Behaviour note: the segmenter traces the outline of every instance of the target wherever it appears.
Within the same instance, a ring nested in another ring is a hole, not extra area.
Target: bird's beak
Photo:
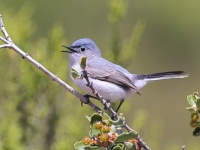
[[[62,47],[69,49],[67,50],[60,51],[62,52],[73,53],[77,53],[77,51],[72,48],[74,47],[70,46],[66,46],[62,45]]]

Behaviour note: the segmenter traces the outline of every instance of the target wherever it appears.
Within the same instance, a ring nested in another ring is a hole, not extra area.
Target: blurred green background
[[[48,69],[72,86],[78,90],[70,80],[68,66],[68,58],[66,54],[60,53],[62,49],[60,45],[69,45],[74,41],[83,37],[88,37],[93,39],[102,51],[104,57],[125,67],[131,72],[136,73],[148,73],[177,70],[184,70],[190,74],[189,78],[178,80],[178,79],[155,82],[142,89],[142,96],[134,95],[123,105],[121,110],[127,118],[127,123],[134,129],[138,131],[146,143],[154,150],[174,150],[181,149],[181,145],[186,145],[188,149],[196,150],[200,148],[199,137],[193,137],[192,134],[193,129],[189,126],[190,119],[190,115],[185,108],[188,104],[186,100],[187,95],[199,90],[200,67],[200,0],[195,0],[191,1],[185,0],[172,0],[164,1],[154,0],[150,1],[144,0],[103,0],[99,1],[89,0],[69,0],[65,1],[29,0],[5,1],[0,1],[0,12],[3,16],[4,23],[6,28],[16,45],[29,54]],[[0,76],[1,80],[0,87],[0,149],[11,150],[23,149],[34,150],[60,150],[73,149],[73,144],[84,136],[88,134],[89,128],[85,115],[90,115],[94,112],[87,106],[81,107],[80,102],[72,95],[27,61],[22,59],[20,55],[9,49],[0,49]]]

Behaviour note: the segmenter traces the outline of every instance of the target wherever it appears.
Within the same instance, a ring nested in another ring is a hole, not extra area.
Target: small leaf
[[[112,120],[109,115],[104,112],[102,114],[102,120],[103,120],[107,119]]]
[[[86,62],[87,58],[88,57],[84,56],[80,59],[80,67],[83,69],[87,68],[86,67]]]
[[[86,147],[85,150],[107,150],[107,149],[103,147],[93,146],[89,146],[91,147]]]
[[[80,140],[79,142],[77,142],[74,144],[74,148],[77,150],[107,150],[105,149],[106,148],[102,149],[97,146],[91,145],[84,145]]]
[[[88,121],[90,122],[91,121],[91,117],[90,117],[86,115],[87,116],[85,116]]]
[[[115,142],[123,142],[129,140],[134,139],[138,137],[138,133],[135,131],[131,131],[129,132],[125,132],[121,134],[116,138]]]
[[[87,150],[107,150],[107,148],[103,147],[96,147],[98,146],[94,147],[93,145],[93,147],[89,149],[89,148],[84,149]]]
[[[74,148],[77,150],[86,150],[84,149],[85,145],[80,141],[78,143],[77,141],[74,145]]]
[[[191,107],[196,107],[195,99],[193,95],[188,95],[190,96],[187,96],[188,103],[189,103]]]
[[[124,142],[125,148],[127,150],[136,150],[136,148],[135,144],[134,144],[130,142]]]
[[[80,76],[78,72],[74,69],[72,68],[71,72],[71,76],[75,79],[79,78]]]
[[[102,121],[102,116],[98,115],[100,114],[94,113],[91,117],[90,125],[91,124],[92,126],[95,122],[99,121]]]
[[[89,131],[89,135],[92,139],[93,136],[92,131]]]
[[[94,122],[95,123],[98,121],[102,122],[100,121],[102,121],[102,117],[98,114],[96,113],[91,116],[90,126],[91,130],[90,135],[92,137],[98,135],[100,133],[102,132],[100,130],[95,128],[94,126]]]
[[[90,145],[84,145],[80,140],[78,143],[77,141],[74,145],[74,148],[77,150],[85,150],[86,147],[90,147]]]
[[[124,150],[124,144],[122,143],[118,143],[115,145],[114,146],[112,149],[113,150]]]
[[[123,148],[117,145],[118,146],[116,146],[111,150],[123,150]]]
[[[197,99],[196,105],[199,111],[200,111],[200,99]]]
[[[111,132],[116,132],[116,126],[115,125],[111,125]]]
[[[124,125],[125,119],[122,113],[121,113],[116,121],[111,120],[111,123],[117,127],[122,127]]]
[[[90,135],[90,137],[96,136],[100,133],[102,132],[98,129],[96,129],[92,124],[91,126],[91,132],[89,133]]]
[[[186,109],[192,113],[196,113],[196,109],[193,107],[186,107]]]

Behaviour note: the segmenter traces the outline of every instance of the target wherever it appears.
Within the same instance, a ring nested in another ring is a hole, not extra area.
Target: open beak
[[[62,52],[73,53],[77,53],[77,51],[72,48],[74,47],[70,46],[66,46],[62,45],[62,47],[69,49],[67,50],[60,51]]]

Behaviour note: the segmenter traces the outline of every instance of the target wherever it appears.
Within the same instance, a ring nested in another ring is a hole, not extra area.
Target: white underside
[[[108,82],[103,81],[90,78],[89,77],[90,82],[92,82],[95,89],[104,99],[109,101],[112,102],[119,100],[125,99],[128,96],[132,93],[135,92],[132,88],[130,92],[130,90],[126,90],[122,88],[118,85]],[[95,97],[95,96],[92,92],[92,90],[88,87],[85,85],[87,84],[85,79],[78,79],[74,80],[73,78],[74,83],[81,89],[86,93],[90,95]]]

